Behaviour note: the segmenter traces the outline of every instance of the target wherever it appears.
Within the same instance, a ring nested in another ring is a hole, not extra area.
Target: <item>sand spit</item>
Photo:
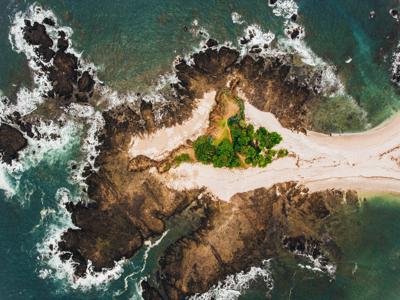
[[[256,126],[263,126],[272,131],[279,131],[283,137],[283,141],[280,146],[289,150],[290,154],[287,158],[276,160],[266,168],[232,169],[219,169],[200,164],[183,164],[160,177],[168,186],[178,190],[195,188],[205,186],[220,199],[228,201],[235,193],[250,191],[260,187],[269,187],[277,183],[289,181],[296,181],[307,186],[313,191],[333,188],[354,189],[359,191],[400,192],[400,125],[400,114],[378,127],[362,133],[335,135],[327,135],[309,131],[307,135],[289,130],[281,126],[278,120],[270,113],[260,111],[247,101],[245,103],[246,118]],[[211,97],[214,98],[215,93],[207,93],[198,109],[190,120],[181,125],[162,130],[144,139],[136,141],[136,147],[132,147],[131,156],[142,154],[158,158],[174,148],[191,136],[198,136],[208,123],[206,111],[211,107]]]
[[[216,91],[205,93],[204,97],[198,101],[198,107],[192,112],[192,117],[183,123],[182,124],[167,128],[163,128],[152,134],[142,137],[137,137],[132,140],[129,154],[132,158],[138,155],[144,155],[152,159],[159,160],[165,158],[169,152],[183,144],[186,140],[190,139],[194,140],[199,136],[205,133],[209,123],[209,115],[215,103]]]

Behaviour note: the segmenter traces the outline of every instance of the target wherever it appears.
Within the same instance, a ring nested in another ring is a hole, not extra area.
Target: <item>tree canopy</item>
[[[228,125],[230,133],[230,139],[225,138],[215,145],[212,137],[205,135],[199,137],[194,143],[194,148],[196,159],[201,162],[207,164],[213,164],[214,167],[227,167],[231,168],[240,166],[246,164],[254,166],[264,167],[271,163],[274,157],[280,158],[288,155],[288,151],[285,149],[274,150],[273,148],[281,142],[282,138],[280,134],[276,132],[269,132],[265,127],[259,127],[256,131],[252,124],[247,124],[244,117],[244,107],[243,103],[240,99],[236,99],[240,108],[240,112],[228,120]]]

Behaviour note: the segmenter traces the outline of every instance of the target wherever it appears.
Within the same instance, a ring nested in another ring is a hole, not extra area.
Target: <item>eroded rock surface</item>
[[[40,58],[47,64],[43,64],[38,58],[36,62],[47,75],[48,73],[48,78],[52,84],[53,88],[47,96],[51,98],[56,98],[68,103],[71,101],[86,102],[92,95],[95,82],[91,74],[87,71],[80,71],[81,65],[79,59],[73,54],[68,52],[69,43],[65,33],[61,30],[58,31],[58,38],[54,42],[47,32],[46,26],[55,27],[55,22],[49,18],[45,18],[42,24],[35,22],[33,23],[29,20],[25,20],[24,35],[24,39],[31,45],[35,46],[35,51]],[[55,52],[53,45],[58,45]]]
[[[209,290],[213,285],[230,274],[234,274],[258,264],[264,259],[277,256],[286,251],[299,254],[310,255],[315,259],[319,258],[323,265],[331,261],[339,261],[341,253],[334,241],[330,240],[329,232],[325,231],[322,225],[326,219],[342,208],[344,204],[349,205],[357,205],[358,201],[356,193],[333,190],[311,193],[304,187],[300,186],[293,182],[277,184],[269,189],[263,188],[235,195],[230,202],[209,202],[207,220],[204,226],[191,236],[182,239],[170,246],[160,259],[158,272],[143,286],[145,290],[145,299],[152,299],[150,295],[161,295],[163,299],[183,299],[196,293],[203,293]]]
[[[116,260],[132,257],[148,238],[161,235],[165,229],[165,221],[198,200],[201,190],[177,191],[167,188],[156,179],[149,170],[155,162],[144,157],[137,157],[133,165],[128,154],[133,136],[151,133],[164,125],[168,127],[187,120],[196,104],[194,99],[202,97],[205,92],[229,87],[235,91],[240,88],[259,109],[273,112],[286,127],[303,131],[308,125],[306,116],[307,106],[318,93],[309,83],[313,80],[318,82],[318,74],[309,70],[299,70],[292,66],[292,57],[270,58],[260,57],[256,54],[241,58],[238,51],[224,46],[218,49],[216,41],[208,41],[208,48],[192,56],[194,64],[190,64],[181,59],[175,65],[178,83],[171,85],[172,92],[165,95],[165,102],[150,103],[140,100],[136,104],[122,105],[103,113],[105,125],[101,139],[100,153],[95,163],[99,169],[95,172],[87,170],[88,197],[94,202],[87,205],[68,205],[74,223],[81,230],[68,230],[59,245],[65,259],[71,256],[78,263],[77,274],[83,275],[89,260],[93,263],[95,270],[113,266]],[[208,223],[217,222],[218,217],[226,218],[225,214],[237,205],[245,205],[245,201],[240,199],[250,197],[248,204],[252,204],[252,211],[249,207],[237,216],[237,221],[247,229],[239,235],[233,231],[227,231],[225,236],[229,237],[233,245],[218,246],[236,249],[237,255],[227,254],[233,267],[220,269],[221,257],[215,256],[213,269],[198,270],[198,282],[188,286],[187,278],[182,279],[182,285],[168,291],[173,299],[177,295],[203,291],[223,275],[241,268],[252,261],[256,261],[268,253],[259,249],[271,235],[266,235],[266,232],[278,230],[278,220],[274,223],[259,224],[255,227],[244,225],[247,221],[245,211],[256,216],[258,212],[253,210],[261,209],[260,213],[271,214],[276,210],[271,203],[287,203],[273,198],[269,202],[268,190],[251,192],[257,196],[238,195],[234,206],[203,200],[202,205],[213,207],[212,213],[204,221]],[[84,73],[78,81],[79,88],[84,91],[93,87],[90,79]],[[259,237],[250,249],[238,249],[238,245],[255,236]],[[281,228],[279,238],[283,238],[285,232],[289,235],[295,234]],[[206,246],[208,252],[204,255],[219,253]],[[282,224],[294,231],[295,226],[286,224],[283,218]],[[165,263],[162,272],[168,273],[169,264]],[[214,277],[206,278],[208,271],[214,272]],[[215,223],[214,227],[217,231],[221,224]],[[239,263],[245,255],[250,258]],[[172,251],[181,251],[177,245]],[[286,211],[281,209],[278,213],[282,214]],[[171,282],[164,282],[167,288]],[[239,224],[231,224],[232,229]]]
[[[27,146],[27,141],[21,132],[17,129],[7,124],[1,123],[0,126],[0,153],[3,161],[8,164],[11,164],[12,160],[17,159],[18,157],[18,152],[23,149]]]

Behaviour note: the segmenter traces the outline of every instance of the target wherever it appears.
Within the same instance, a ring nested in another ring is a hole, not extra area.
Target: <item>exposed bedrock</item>
[[[300,254],[310,255],[316,258],[321,258],[322,263],[339,260],[341,253],[334,241],[330,240],[329,232],[324,231],[322,224],[329,216],[335,214],[344,204],[357,206],[358,200],[356,193],[333,190],[311,193],[304,187],[297,185],[293,182],[276,185],[268,189],[263,188],[248,192],[235,195],[230,202],[210,202],[208,210],[209,214],[207,223],[193,235],[182,239],[170,246],[160,259],[158,272],[143,285],[145,289],[145,299],[151,299],[152,295],[160,295],[160,299],[183,299],[193,294],[206,292],[215,284],[229,275],[248,269],[252,266],[260,264],[264,259],[277,256],[287,251]]]
[[[216,48],[216,41],[210,41],[210,47],[193,55],[194,65],[181,59],[176,64],[176,73],[179,83],[172,85],[172,91],[164,96],[166,100],[152,103],[141,100],[132,104],[125,104],[104,112],[105,126],[101,135],[101,143],[95,163],[97,171],[87,170],[88,197],[93,201],[89,204],[68,205],[68,210],[72,212],[73,223],[81,229],[70,229],[64,235],[59,245],[65,259],[72,257],[78,264],[76,275],[84,275],[89,259],[93,264],[95,270],[114,266],[114,262],[124,257],[129,259],[139,250],[145,240],[163,234],[167,220],[195,203],[206,208],[205,226],[192,237],[187,237],[172,246],[161,260],[160,274],[167,274],[167,279],[152,278],[160,283],[163,289],[148,295],[162,294],[173,299],[205,290],[225,275],[244,269],[277,251],[286,247],[282,240],[286,237],[297,238],[303,235],[307,241],[316,240],[324,247],[325,243],[319,240],[312,220],[318,221],[328,216],[333,208],[344,196],[344,192],[332,191],[310,194],[294,183],[283,184],[269,189],[262,189],[235,196],[231,203],[213,202],[208,195],[200,199],[203,190],[178,191],[167,188],[148,170],[154,163],[146,159],[133,171],[129,168],[131,159],[128,153],[133,137],[153,132],[159,128],[172,126],[189,118],[196,103],[195,99],[201,98],[206,91],[223,89],[229,86],[232,91],[243,91],[251,102],[261,110],[273,112],[285,127],[301,131],[309,125],[306,116],[308,105],[318,93],[308,82],[318,82],[318,74],[312,70],[293,66],[291,56],[276,58],[263,58],[256,55],[241,58],[237,50],[226,47]],[[93,84],[88,76],[83,73],[78,81],[78,88],[83,91],[90,90]],[[66,69],[75,65],[75,61],[65,58]],[[172,259],[175,254],[183,259],[180,263]],[[208,264],[200,267],[207,258]],[[189,274],[194,268],[193,277]],[[282,189],[281,194],[275,192]]]
[[[27,145],[27,141],[21,132],[17,129],[9,125],[0,122],[0,153],[3,161],[8,164],[11,164],[13,160],[18,158],[18,154],[20,150],[24,149]]]
[[[194,64],[190,64],[181,58],[176,64],[177,75],[181,85],[185,87],[192,97],[200,97],[204,91],[212,89],[221,89],[229,84],[241,89],[252,104],[261,110],[274,113],[281,123],[288,128],[303,131],[311,126],[307,116],[308,108],[313,102],[317,101],[320,88],[321,73],[306,66],[295,66],[294,57],[290,55],[266,58],[255,54],[247,55],[241,58],[237,50],[223,46],[218,49],[213,47],[192,55]]]
[[[29,20],[25,20],[24,37],[27,43],[35,47],[35,52],[44,62],[50,64],[44,64],[37,59],[36,62],[48,76],[48,78],[52,84],[53,88],[47,96],[61,100],[67,103],[72,101],[85,102],[91,97],[95,83],[91,74],[87,71],[80,71],[81,64],[78,58],[73,54],[68,52],[69,42],[65,33],[61,30],[58,31],[58,38],[53,41],[46,29],[46,25],[49,27],[55,27],[55,23],[52,19],[45,18],[42,24],[35,22],[33,23]],[[53,45],[58,45],[55,52]]]
[[[146,124],[153,124],[153,120],[148,114],[149,105],[142,105],[137,112],[127,106],[119,107],[111,111],[104,113],[106,124],[102,138],[101,152],[95,162],[100,168],[98,172],[88,172],[87,182],[88,186],[88,196],[92,201],[89,205],[81,204],[69,204],[67,208],[72,214],[72,222],[81,229],[77,230],[70,229],[63,236],[63,240],[59,245],[61,250],[65,252],[62,257],[67,260],[71,255],[79,265],[76,271],[76,275],[84,275],[89,260],[93,263],[96,272],[106,267],[114,267],[114,262],[124,257],[128,258],[133,256],[143,244],[145,240],[162,234],[165,229],[165,221],[173,215],[178,213],[187,207],[194,201],[198,200],[201,190],[195,190],[180,192],[169,189],[159,181],[145,169],[140,172],[132,172],[128,169],[130,158],[127,152],[131,137],[146,132]],[[146,121],[146,116],[151,119]]]

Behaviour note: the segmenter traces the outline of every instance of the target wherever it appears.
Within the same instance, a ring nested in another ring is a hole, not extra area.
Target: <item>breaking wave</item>
[[[232,275],[227,276],[224,280],[213,287],[207,292],[203,294],[199,294],[195,295],[190,298],[192,300],[234,300],[238,299],[240,295],[250,287],[251,283],[257,280],[262,279],[265,285],[269,292],[271,292],[274,286],[272,277],[271,273],[271,269],[270,260],[264,260],[261,267],[253,267],[247,272],[242,272]]]
[[[111,269],[104,269],[100,272],[94,272],[93,267],[90,261],[88,265],[85,277],[78,277],[74,274],[76,263],[73,262],[71,258],[65,261],[60,258],[61,253],[58,245],[64,232],[69,228],[77,229],[71,221],[71,216],[65,207],[65,203],[79,201],[79,199],[74,199],[68,189],[64,188],[60,188],[57,192],[56,197],[58,205],[57,210],[47,210],[43,212],[43,216],[49,220],[45,222],[46,231],[46,235],[43,241],[37,244],[37,250],[39,254],[38,259],[41,263],[42,267],[38,272],[38,276],[43,279],[52,278],[57,281],[60,281],[64,289],[72,288],[73,289],[80,289],[84,291],[94,288],[103,289],[107,289],[107,284],[121,276],[123,271],[124,260],[115,263],[115,267]]]

